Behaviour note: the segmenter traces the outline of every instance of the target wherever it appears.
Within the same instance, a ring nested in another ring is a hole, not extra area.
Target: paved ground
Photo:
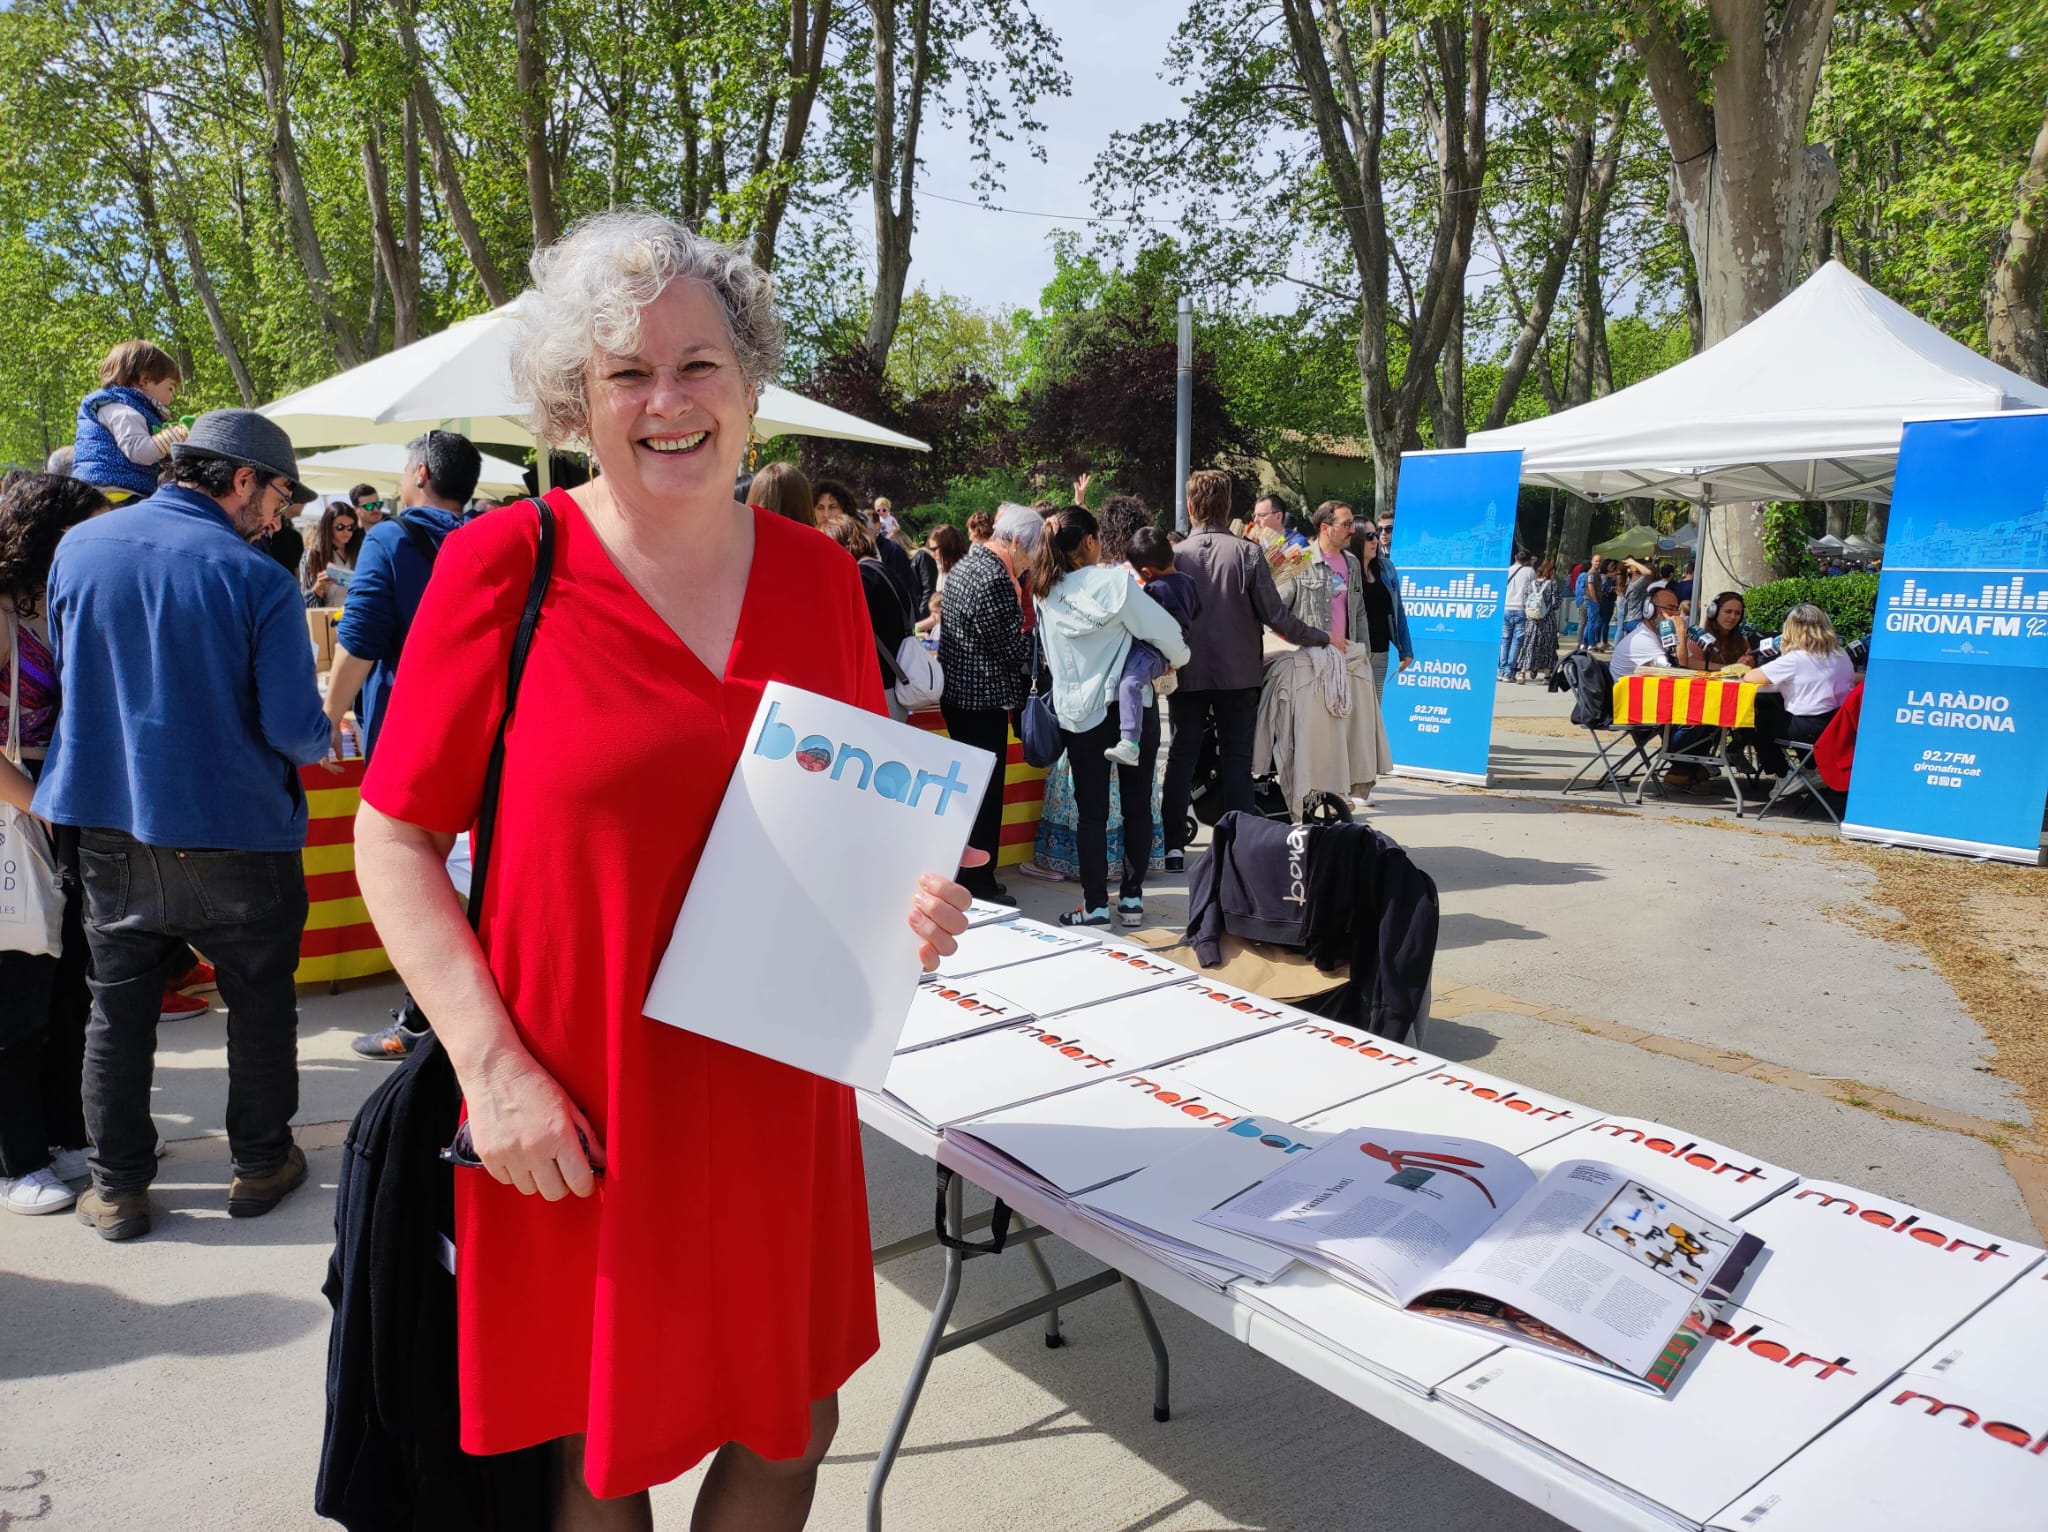
[[[1866,877],[1806,828],[1743,832],[1712,801],[1624,815],[1556,803],[1551,790],[1581,759],[1579,743],[1548,730],[1564,703],[1526,688],[1502,697],[1493,794],[1390,782],[1375,795],[1379,820],[1439,881],[1445,916],[1427,1048],[1589,1103],[1654,1116],[1802,1169],[1915,1201],[2016,1239],[2040,1240],[2012,1166],[2038,1165],[1975,1136],[1830,1101],[1828,1076],[1926,1104],[1903,1115],[2028,1135],[2027,1108],[1991,1070],[1983,1037],[1915,951],[1882,944],[1829,913],[1866,899]],[[327,1252],[339,1128],[382,1071],[349,1055],[345,1041],[397,1002],[392,984],[304,998],[302,1116],[318,1185],[259,1223],[226,1220],[222,1017],[166,1027],[159,1056],[156,1112],[173,1146],[157,1188],[159,1228],[146,1242],[106,1246],[65,1216],[0,1225],[0,1526],[71,1531],[197,1525],[270,1531],[317,1526],[307,1506],[320,1427],[327,1309],[318,1292]],[[1069,1311],[1069,1347],[1048,1352],[1030,1326],[939,1361],[891,1490],[892,1528],[1152,1529],[1409,1527],[1521,1532],[1557,1524],[1163,1304],[1158,1313],[1174,1355],[1176,1419],[1162,1427],[1149,1418],[1149,1357],[1122,1301],[1108,1293]],[[817,1528],[857,1527],[866,1476],[938,1280],[929,1253],[876,1273],[883,1350],[844,1392],[842,1431],[822,1479]],[[877,1241],[919,1229],[930,1214],[929,1169],[872,1137],[866,1151]],[[968,1321],[1034,1289],[1020,1262],[973,1263],[959,1317]],[[1050,916],[1078,893],[1011,878],[1031,912]],[[658,1494],[664,1526],[685,1524],[691,1479]],[[1169,885],[1150,900],[1161,925],[1180,918],[1185,893]],[[1050,1256],[1063,1277],[1082,1274],[1086,1259],[1057,1245]]]

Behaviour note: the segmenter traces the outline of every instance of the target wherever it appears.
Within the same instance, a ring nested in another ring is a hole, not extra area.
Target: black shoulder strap
[[[427,562],[429,580],[436,565],[440,544],[433,539],[424,528],[409,520],[401,513],[395,519],[404,537]],[[401,613],[398,646],[401,652],[410,628],[412,618]]]
[[[402,513],[395,518],[402,533],[427,560],[430,566],[436,561],[440,546],[420,525],[408,519]]]
[[[528,593],[510,653],[506,682],[505,703],[488,759],[472,847],[472,870],[468,917],[473,928],[479,927],[498,805],[507,734],[526,661],[551,575],[555,532],[554,513],[544,500],[533,500],[539,520],[538,545]]]

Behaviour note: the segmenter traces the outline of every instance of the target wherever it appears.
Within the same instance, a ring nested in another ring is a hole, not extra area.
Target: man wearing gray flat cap
[[[76,843],[93,974],[83,1087],[93,1185],[77,1204],[79,1218],[111,1241],[149,1232],[157,1134],[150,1112],[156,1033],[165,972],[188,942],[213,962],[227,1010],[228,1098],[226,1120],[233,1165],[228,1211],[239,1218],[265,1213],[306,1178],[306,1163],[289,1130],[298,1102],[295,970],[308,903],[301,861],[308,814],[297,768],[320,761],[329,743],[297,581],[253,541],[274,531],[289,506],[309,501],[287,434],[253,410],[205,413],[172,453],[167,481],[154,494],[76,526],[58,546],[46,603],[64,704],[33,808]]]

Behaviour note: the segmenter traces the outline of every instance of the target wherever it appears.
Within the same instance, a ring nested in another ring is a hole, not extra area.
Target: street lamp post
[[[1184,533],[1189,527],[1186,496],[1191,466],[1191,445],[1193,374],[1193,309],[1191,299],[1183,294],[1178,302],[1178,345],[1175,476],[1176,524]]]

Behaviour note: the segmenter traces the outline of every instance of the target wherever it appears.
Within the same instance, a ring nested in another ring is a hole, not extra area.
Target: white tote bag
[[[55,955],[61,950],[63,902],[56,863],[47,830],[38,819],[0,801],[0,951],[15,951],[35,955]],[[19,682],[19,622],[10,612],[7,761],[20,769]]]

